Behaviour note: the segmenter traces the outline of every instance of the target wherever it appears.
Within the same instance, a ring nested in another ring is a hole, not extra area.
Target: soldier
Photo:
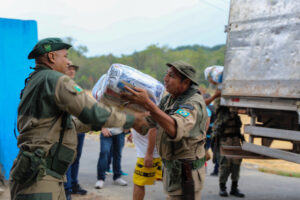
[[[214,100],[214,105],[216,109],[216,119],[213,126],[214,137],[215,143],[220,149],[222,145],[236,146],[240,146],[243,139],[240,130],[242,124],[240,118],[237,113],[231,112],[228,107],[222,106],[220,104],[221,89],[220,84],[221,86],[222,81],[216,81],[221,80],[211,76],[213,73],[214,67],[209,67],[205,69],[205,78],[214,85],[218,85],[218,88],[215,93],[212,97],[207,99],[207,104]],[[232,183],[231,188],[230,194],[237,197],[244,197],[245,195],[239,191],[238,187],[238,183],[241,163],[242,161],[241,159],[237,159],[227,158],[223,155],[220,154],[219,157],[219,184],[220,190],[219,195],[225,197],[229,196],[226,190],[226,183],[229,176],[231,174]],[[221,69],[221,66],[217,66],[219,70],[223,73],[223,68]],[[221,78],[224,74],[220,74]]]
[[[197,88],[198,83],[195,78],[196,72],[194,68],[189,64],[183,61],[178,61],[171,63],[167,63],[168,71],[164,78],[165,86],[169,94],[163,98],[159,106],[156,106],[150,99],[146,91],[142,89],[138,88],[131,89],[127,87],[125,88],[132,94],[122,93],[123,97],[142,106],[149,111],[152,118],[157,122],[157,136],[156,143],[158,151],[163,161],[164,166],[163,177],[164,188],[168,195],[167,199],[183,199],[187,200],[194,199],[201,199],[201,191],[205,176],[205,152],[204,145],[206,136],[205,132],[207,117],[206,107],[204,101]],[[147,132],[143,130],[142,134]],[[152,122],[152,126],[156,124]]]
[[[147,124],[141,114],[128,115],[118,112],[114,109],[97,102],[91,97],[86,94],[70,77],[63,74],[70,63],[67,51],[72,46],[65,43],[59,38],[47,38],[38,42],[28,56],[29,59],[35,59],[36,63],[34,70],[26,80],[25,87],[21,93],[21,100],[18,109],[18,129],[20,134],[18,137],[18,146],[20,149],[18,156],[13,165],[10,176],[10,191],[12,200],[26,199],[35,200],[39,199],[60,200],[65,200],[64,184],[65,174],[69,166],[73,161],[76,154],[77,138],[77,132],[85,132],[89,130],[99,130],[103,127],[121,127],[128,128],[133,127],[139,130]],[[71,118],[72,114],[77,118]]]

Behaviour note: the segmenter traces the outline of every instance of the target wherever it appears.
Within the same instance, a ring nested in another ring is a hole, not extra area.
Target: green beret
[[[194,67],[188,63],[187,63],[183,61],[179,60],[180,61],[177,61],[170,63],[165,64],[169,67],[173,67],[179,71],[179,73],[180,73],[190,79],[194,84],[198,85],[196,78],[196,71]]]
[[[34,47],[32,51],[29,53],[28,58],[29,59],[34,59],[37,57],[46,53],[63,49],[68,49],[73,46],[66,43],[65,43],[59,38],[47,38],[40,40]]]

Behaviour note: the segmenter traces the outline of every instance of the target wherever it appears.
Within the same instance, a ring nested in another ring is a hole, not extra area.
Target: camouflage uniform
[[[134,121],[134,117],[117,112],[113,109],[97,102],[91,97],[86,94],[73,80],[59,72],[52,70],[45,66],[37,65],[34,72],[30,76],[29,81],[24,90],[18,109],[18,129],[20,134],[18,137],[18,145],[20,152],[12,167],[10,179],[11,200],[32,200],[36,199],[53,200],[64,200],[65,198],[63,183],[65,179],[65,173],[68,167],[72,162],[76,154],[77,138],[77,132],[85,132],[89,130],[99,130],[103,127],[123,127],[126,129],[131,127]],[[77,118],[71,118],[72,114]]]
[[[220,98],[215,100],[215,104],[217,111],[217,118],[214,124],[213,130],[218,138],[219,144],[221,148],[222,145],[235,146],[241,146],[241,142],[242,136],[240,131],[241,125],[241,121],[239,116],[235,113],[229,111],[229,108],[220,106]],[[242,160],[243,159],[239,159],[227,158],[221,154],[220,157],[219,180],[220,190],[226,191],[226,183],[229,176],[231,173],[232,185],[232,190],[237,189],[237,185],[239,178],[240,168]]]
[[[164,131],[163,127],[158,127],[156,143],[158,151],[164,163],[163,178],[164,188],[168,195],[168,199],[184,199],[183,192],[182,175],[183,171],[181,165],[183,160],[189,160],[192,164],[192,178],[194,182],[194,188],[190,188],[195,191],[195,199],[201,199],[201,191],[205,177],[205,169],[204,165],[205,161],[205,156],[204,141],[206,137],[205,132],[205,126],[207,119],[207,114],[204,101],[202,97],[192,85],[191,87],[180,96],[175,99],[168,95],[161,101],[160,108],[162,110],[169,115],[176,121],[177,127],[177,133],[175,138],[171,139]]]

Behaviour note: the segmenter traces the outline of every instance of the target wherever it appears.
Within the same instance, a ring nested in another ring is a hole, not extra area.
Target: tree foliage
[[[69,59],[75,64],[81,66],[76,76],[75,81],[81,86],[86,89],[91,89],[101,75],[107,72],[112,63],[119,63],[128,65],[148,74],[162,82],[167,68],[165,64],[171,62],[178,60],[183,60],[193,65],[197,71],[197,81],[203,86],[207,86],[208,82],[204,80],[203,70],[208,66],[215,65],[224,65],[225,45],[218,45],[210,48],[205,46],[195,45],[181,46],[173,49],[166,46],[160,47],[156,45],[149,45],[146,49],[139,52],[135,52],[130,55],[115,56],[111,54],[93,57],[88,57],[85,55],[88,51],[87,46],[79,45],[81,46],[74,47],[69,50]],[[72,43],[75,41],[71,38],[66,38],[67,42]]]

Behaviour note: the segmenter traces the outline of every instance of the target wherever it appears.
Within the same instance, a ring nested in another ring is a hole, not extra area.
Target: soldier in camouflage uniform
[[[219,195],[225,197],[229,196],[226,190],[226,183],[229,176],[231,173],[232,184],[230,194],[240,198],[245,196],[239,191],[238,186],[239,175],[240,171],[241,159],[237,159],[227,158],[219,153],[220,149],[222,145],[235,146],[240,146],[243,139],[240,130],[241,126],[241,122],[240,118],[237,113],[230,112],[229,108],[224,106],[220,106],[220,100],[222,84],[223,72],[224,67],[220,66],[214,66],[210,67],[207,67],[204,71],[205,78],[213,85],[217,86],[217,90],[213,96],[205,100],[207,106],[214,100],[214,105],[216,109],[216,120],[214,123],[213,130],[214,144],[219,150],[215,152],[218,154],[216,155],[220,165],[219,170],[219,182],[220,190]],[[219,74],[213,73],[216,72],[214,68],[217,68]]]
[[[205,152],[204,145],[206,136],[205,133],[206,122],[208,118],[204,101],[197,88],[197,81],[195,80],[196,70],[189,64],[182,61],[178,61],[166,64],[169,68],[164,78],[165,86],[169,94],[163,98],[159,106],[156,106],[149,98],[146,91],[138,88],[133,89],[126,87],[132,94],[123,94],[124,97],[142,106],[149,111],[151,116],[156,122],[152,121],[153,125],[158,127],[157,134],[156,143],[158,151],[164,163],[163,178],[164,188],[168,195],[167,199],[176,200],[183,199],[181,200],[201,199],[201,190],[203,186],[205,175]]]
[[[18,109],[18,129],[20,134],[18,137],[18,146],[20,149],[18,156],[13,165],[10,176],[10,188],[12,200],[66,200],[65,195],[63,182],[65,181],[65,174],[69,166],[73,161],[76,154],[77,138],[77,132],[85,132],[91,130],[99,130],[103,127],[123,127],[127,129],[133,126],[138,130],[147,124],[140,114],[128,115],[118,112],[114,109],[97,102],[91,97],[86,94],[69,76],[64,75],[66,69],[70,62],[67,57],[67,50],[72,46],[63,42],[58,38],[47,38],[38,42],[28,56],[29,59],[35,59],[36,63],[34,70],[26,80],[26,84],[24,89],[21,94],[21,100]],[[77,118],[71,118],[72,114]]]
[[[229,107],[220,106],[220,98],[215,100],[215,104],[217,112],[217,118],[214,124],[213,130],[215,134],[216,140],[219,146],[225,145],[232,146],[240,146],[243,139],[240,130],[242,124],[240,118],[237,113],[230,112]],[[231,188],[230,194],[239,197],[244,197],[244,194],[239,191],[238,187],[238,183],[242,159],[238,159],[228,158],[220,154],[219,182],[220,190],[219,195],[224,197],[228,196],[226,189],[226,183],[229,176],[231,174],[232,183]]]

